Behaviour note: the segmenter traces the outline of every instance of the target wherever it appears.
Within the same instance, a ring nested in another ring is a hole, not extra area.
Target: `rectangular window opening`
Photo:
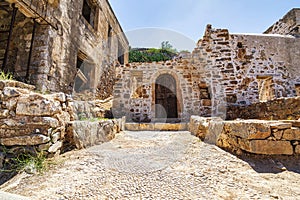
[[[122,66],[124,63],[124,52],[125,54],[124,49],[121,43],[120,42],[119,40],[118,45],[118,61]]]
[[[85,54],[80,51],[81,52],[78,52],[76,64],[77,72],[75,80],[74,90],[77,92],[80,92],[84,86],[84,85],[88,83],[88,80],[83,71],[84,71],[84,63],[86,59],[87,58]]]
[[[82,14],[83,16],[90,25],[94,28],[95,28],[95,21],[96,7],[88,0],[84,0],[83,3]]]

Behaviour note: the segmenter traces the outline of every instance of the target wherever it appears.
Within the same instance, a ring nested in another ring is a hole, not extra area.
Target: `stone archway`
[[[155,84],[155,118],[166,118],[168,119],[173,118],[178,118],[178,106],[176,82],[175,78],[171,75],[169,74],[162,74],[156,79]]]

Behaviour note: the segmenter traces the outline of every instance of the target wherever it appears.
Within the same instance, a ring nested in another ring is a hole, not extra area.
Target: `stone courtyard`
[[[64,0],[0,0],[0,61],[1,73],[13,76],[0,81],[0,177],[1,191],[27,196],[31,199],[297,199],[300,195],[299,183],[300,173],[300,75],[299,71],[300,45],[300,8],[292,9],[262,34],[234,34],[226,29],[215,28],[209,24],[192,52],[181,54],[168,61],[129,63],[129,42],[108,0],[81,0],[77,2]],[[43,156],[51,163],[50,168],[38,174],[31,171],[21,170],[10,173],[12,164],[20,155]]]
[[[85,199],[297,199],[300,195],[299,182],[300,164],[299,159],[288,157],[274,157],[268,156],[263,159],[254,156],[238,157],[226,152],[215,146],[202,142],[196,137],[185,131],[177,132],[127,132],[120,134],[110,142],[83,150],[66,153],[59,160],[50,170],[40,175],[31,175],[23,173],[1,186],[1,190],[30,197],[32,199],[70,199],[74,200]]]

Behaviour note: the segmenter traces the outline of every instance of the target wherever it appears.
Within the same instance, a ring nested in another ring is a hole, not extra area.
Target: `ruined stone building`
[[[97,94],[97,98],[106,98],[112,94],[112,88],[114,81],[115,64],[118,62],[122,64],[127,63],[128,57],[126,53],[128,48],[128,42],[116,17],[109,4],[108,0],[80,0],[76,1],[70,0],[0,0],[0,65],[3,71],[13,73],[15,79],[35,85],[39,91],[59,92],[72,93],[74,89],[77,92],[87,91],[93,94]]]
[[[280,20],[273,25],[263,34],[232,34],[226,29],[216,29],[208,24],[203,38],[199,40],[197,45],[190,57],[178,60],[153,63],[134,63],[123,65],[117,69],[117,80],[114,90],[114,116],[127,116],[127,120],[149,122],[158,119],[178,119],[182,121],[187,121],[191,115],[212,116],[219,116],[226,117],[226,109],[231,105],[247,105],[262,101],[266,101],[283,97],[293,97],[300,94],[300,72],[299,68],[300,58],[300,9],[293,9]]]

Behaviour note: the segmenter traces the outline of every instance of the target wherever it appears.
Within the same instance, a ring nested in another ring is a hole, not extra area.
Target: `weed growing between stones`
[[[2,71],[0,71],[0,80],[13,80],[13,76],[10,72],[6,73]]]
[[[0,155],[1,164],[0,169],[0,185],[6,182],[6,181],[10,179],[14,176],[19,173],[25,172],[29,174],[35,174],[42,173],[48,170],[50,166],[55,164],[55,163],[52,159],[47,159],[47,155],[45,153],[37,151],[36,149],[27,147],[27,149],[23,148],[12,148],[10,149],[4,146],[1,146],[0,149],[1,154]]]
[[[47,169],[48,169],[48,164],[49,164],[46,160],[46,156],[42,153],[37,153],[37,155],[35,156],[28,153],[24,153],[19,155],[15,158],[12,158],[12,166],[13,164],[12,170],[14,170],[18,172],[24,171],[30,174],[39,173],[41,173]]]

